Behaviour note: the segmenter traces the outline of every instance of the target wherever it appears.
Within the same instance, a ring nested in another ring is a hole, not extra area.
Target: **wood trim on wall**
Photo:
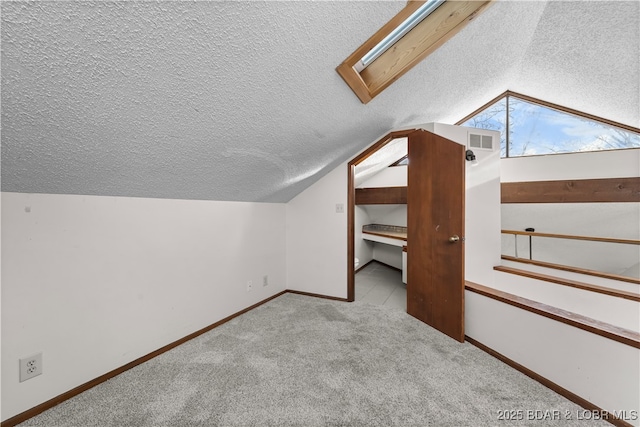
[[[355,214],[355,164],[353,161],[348,164],[347,185],[347,255],[347,299],[350,303],[355,300]]]
[[[470,113],[466,116],[455,123],[455,125],[460,125],[478,114],[484,110],[497,102],[506,96],[511,92],[505,91],[492,99],[475,110]]]
[[[349,302],[347,299],[339,297],[331,296],[320,294],[301,291],[293,290],[287,290],[284,292],[300,295],[318,298],[331,300],[345,302]]]
[[[355,270],[355,273],[357,273],[361,270],[368,266],[369,265],[374,262],[373,258],[366,263],[362,265],[359,266],[357,270]]]
[[[501,183],[501,203],[595,203],[618,202],[640,202],[640,177],[630,177],[626,178],[616,178],[548,181],[506,182]]]
[[[355,205],[380,204],[407,204],[407,186],[403,187],[387,187],[365,188],[357,188],[355,191]]]
[[[598,414],[603,419],[616,426],[625,427],[632,427],[632,425],[595,405],[583,398],[557,384],[526,367],[505,356],[489,347],[466,335],[464,340],[475,346],[513,368],[550,389],[560,395],[575,403],[585,409]]]
[[[510,305],[586,331],[630,346],[636,348],[640,349],[640,333],[632,331],[574,313],[554,307],[531,300],[472,282],[466,281],[465,289],[484,296]]]
[[[365,160],[390,142],[395,139],[402,138],[406,138],[410,134],[416,130],[416,128],[409,128],[405,129],[396,131],[392,131],[386,134],[354,158],[350,163],[356,166]]]

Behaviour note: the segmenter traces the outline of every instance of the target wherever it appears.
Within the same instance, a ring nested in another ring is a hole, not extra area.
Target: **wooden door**
[[[410,134],[408,140],[408,153],[407,248],[407,312],[417,318],[460,342],[464,342],[464,220],[465,174],[464,146],[427,131],[419,130]]]

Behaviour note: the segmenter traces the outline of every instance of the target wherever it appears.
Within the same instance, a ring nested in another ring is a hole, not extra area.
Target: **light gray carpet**
[[[454,341],[399,310],[360,302],[346,303],[290,294],[285,294],[181,346],[100,385],[25,422],[20,426],[125,426],[129,427],[236,426],[424,426],[586,425],[610,425],[602,421],[591,422],[574,420],[579,407],[471,345]],[[563,417],[558,421],[526,420],[526,410],[559,410]],[[525,411],[522,421],[499,421],[498,410]],[[574,414],[571,421],[564,418],[565,413]]]

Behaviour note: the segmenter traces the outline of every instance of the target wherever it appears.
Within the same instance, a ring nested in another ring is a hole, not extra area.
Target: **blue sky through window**
[[[501,156],[507,157],[506,145],[509,141],[509,157],[589,151],[594,151],[640,147],[640,134],[634,133],[605,124],[510,96],[508,102],[505,96],[462,124],[467,126],[501,131]],[[509,112],[509,133],[507,139],[507,104]]]

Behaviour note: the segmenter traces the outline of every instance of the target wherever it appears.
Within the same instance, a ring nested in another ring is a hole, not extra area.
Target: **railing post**
[[[532,259],[532,237],[533,236],[529,235],[529,257],[531,261]],[[525,231],[530,232],[535,232],[535,229],[531,227],[527,228],[526,227]]]

